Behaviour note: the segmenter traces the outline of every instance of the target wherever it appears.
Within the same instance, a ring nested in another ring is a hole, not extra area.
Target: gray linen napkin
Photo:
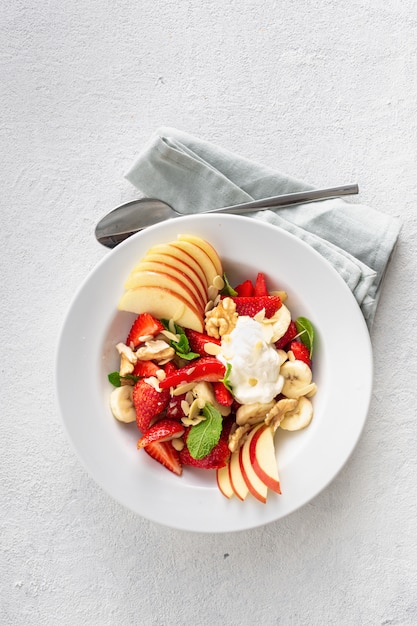
[[[252,162],[233,153],[189,134],[172,128],[162,127],[150,138],[125,177],[146,196],[160,198],[182,213],[189,214],[286,193],[290,193],[314,188],[312,186],[281,173]],[[400,221],[363,205],[349,203],[342,199],[332,199],[313,203],[251,213],[253,217],[270,223],[295,235],[313,247],[336,269],[351,290],[361,309],[369,328],[371,328],[380,294],[383,277],[398,238],[400,229]]]

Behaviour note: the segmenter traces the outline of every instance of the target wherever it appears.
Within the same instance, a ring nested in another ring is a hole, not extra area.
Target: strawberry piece
[[[268,296],[269,294],[266,283],[266,279],[265,276],[262,272],[258,272],[254,287],[254,296]]]
[[[214,343],[220,346],[221,341],[204,333],[189,329],[186,329],[185,332],[189,342],[190,350],[197,353],[201,356],[207,356],[207,352],[205,350],[205,345],[208,343]]]
[[[249,297],[254,295],[254,288],[252,282],[248,279],[243,282],[237,286],[235,288],[235,292],[236,290],[238,296],[241,297]]]
[[[311,369],[312,362],[311,364],[310,352],[306,345],[300,342],[296,341],[292,341],[290,345],[290,349],[293,353],[296,360],[304,361]]]
[[[236,296],[238,297],[232,297],[236,305],[236,312],[240,315],[253,317],[265,307],[265,317],[268,318],[272,317],[276,311],[280,308],[282,304],[280,298],[277,296],[266,296],[242,297]]]
[[[170,361],[164,365],[162,369],[164,369],[166,375],[169,375],[173,373],[177,368],[173,362],[171,361]]]
[[[184,447],[180,452],[180,462],[184,465],[191,466],[203,469],[216,469],[225,466],[230,455],[230,451],[227,442],[224,438],[220,438],[219,442],[214,447],[208,455],[201,459],[194,459],[191,455],[186,445]]]
[[[221,435],[219,441],[209,454],[202,459],[194,459],[190,454],[186,444],[180,453],[181,464],[196,467],[202,469],[217,469],[226,465],[230,455],[230,451],[228,445],[229,434],[234,423],[234,419],[233,415],[223,419],[223,426]],[[186,441],[189,431],[189,429],[184,436],[184,440]]]
[[[292,319],[286,332],[275,344],[276,349],[283,349],[296,337],[298,333],[297,328],[295,323]]]
[[[136,422],[140,431],[145,432],[148,430],[153,419],[163,411],[168,405],[170,397],[168,389],[159,391],[143,379],[141,379],[135,383],[133,390],[132,398],[136,413]]]
[[[225,366],[214,357],[203,357],[194,361],[190,364],[176,370],[176,371],[169,375],[159,384],[161,389],[168,389],[183,383],[203,381],[212,382],[219,381],[225,375]]]
[[[143,313],[138,315],[138,316],[133,323],[126,340],[126,345],[130,346],[131,344],[135,347],[144,342],[142,338],[149,336],[154,336],[165,329],[161,322],[148,313]]]
[[[161,419],[151,426],[137,442],[137,449],[148,446],[151,443],[157,441],[168,441],[181,436],[184,434],[185,430],[184,426],[178,421],[167,419]]]
[[[231,393],[223,383],[219,381],[220,382],[213,382],[212,385],[216,400],[220,404],[224,406],[231,406],[234,400],[233,396]]]
[[[147,454],[175,474],[180,475],[182,474],[182,466],[178,451],[174,449],[170,441],[155,441],[148,444],[144,449]]]
[[[186,416],[184,412],[181,404],[184,399],[185,401],[186,393],[179,395],[171,397],[166,411],[166,417],[170,419],[176,420],[180,420],[182,418]]]
[[[157,371],[163,369],[152,361],[138,361],[135,365],[132,374],[144,378],[152,376],[155,376]]]

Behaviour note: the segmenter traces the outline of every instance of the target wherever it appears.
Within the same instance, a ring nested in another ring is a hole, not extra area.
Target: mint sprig
[[[177,356],[183,359],[188,360],[192,360],[199,357],[199,354],[191,351],[188,339],[182,327],[178,325],[174,321],[175,333],[180,336],[178,341],[171,340],[170,345],[175,351]],[[162,318],[161,322],[166,330],[170,330],[170,321]]]
[[[302,343],[309,349],[310,355],[310,359],[313,353],[314,335],[314,329],[312,324],[307,318],[303,317],[298,317],[295,321],[296,326],[298,334]]]
[[[113,373],[108,374],[108,379],[111,384],[116,387],[120,387],[122,384],[123,379],[127,380],[131,380],[135,382],[139,381],[139,377],[134,375],[128,374],[121,376],[119,372],[117,371],[111,372]]]
[[[191,427],[188,435],[186,444],[190,454],[196,460],[206,457],[218,443],[222,430],[223,419],[219,411],[210,403],[206,403],[202,411],[205,420],[196,425]]]

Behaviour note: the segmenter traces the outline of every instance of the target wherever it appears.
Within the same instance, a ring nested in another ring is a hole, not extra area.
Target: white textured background
[[[199,0],[90,0],[0,0],[1,291],[0,310],[2,370],[0,429],[1,495],[0,624],[34,626],[205,625],[417,625],[417,539],[416,294],[417,10],[414,0],[280,0]],[[321,495],[285,520],[253,531],[215,536],[181,533],[140,519],[113,502],[87,475],[66,440],[57,410],[53,380],[56,342],[67,307],[80,282],[107,251],[94,241],[94,223],[109,209],[138,195],[122,176],[149,135],[160,125],[176,126],[319,186],[358,181],[361,191],[360,201],[402,219],[404,230],[390,269],[372,333],[375,358],[375,382],[372,406],[361,441],[343,471]]]

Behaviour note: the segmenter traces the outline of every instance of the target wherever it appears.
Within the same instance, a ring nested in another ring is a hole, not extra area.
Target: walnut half
[[[218,304],[211,310],[207,311],[205,319],[205,328],[208,335],[216,338],[220,338],[225,335],[230,333],[235,327],[237,322],[238,316],[236,312],[236,306],[234,301],[230,298],[227,297],[220,300]]]

